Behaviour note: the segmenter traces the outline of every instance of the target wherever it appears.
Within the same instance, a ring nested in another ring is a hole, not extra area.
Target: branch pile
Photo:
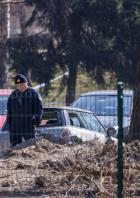
[[[105,145],[104,145],[97,141],[93,141],[75,145],[72,146],[55,144],[45,139],[38,139],[33,145],[26,147],[13,149],[5,152],[5,154],[0,159],[0,195],[4,193],[10,193],[22,195],[29,197],[31,195],[40,197],[44,195],[55,197],[71,197],[88,198],[92,197],[103,198],[112,198],[116,196],[117,188],[117,181],[116,177],[117,171],[117,147],[112,140],[108,140]],[[124,197],[140,197],[140,141],[135,141],[125,146],[124,151]]]

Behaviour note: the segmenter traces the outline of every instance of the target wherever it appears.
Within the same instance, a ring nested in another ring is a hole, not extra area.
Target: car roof
[[[13,90],[11,89],[0,89],[0,96],[9,96]]]
[[[85,96],[100,95],[116,95],[117,94],[117,90],[97,90],[99,91],[94,91],[88,92],[81,94],[81,96]],[[123,94],[126,95],[131,95],[129,96],[133,95],[133,91],[131,90],[123,90]]]
[[[62,110],[68,110],[81,111],[83,112],[94,113],[91,111],[83,109],[70,106],[63,106],[61,107],[44,107],[43,110],[45,110],[49,111],[49,110],[53,111],[57,110],[55,111]]]

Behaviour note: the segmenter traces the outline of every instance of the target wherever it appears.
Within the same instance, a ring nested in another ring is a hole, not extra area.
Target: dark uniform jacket
[[[23,92],[21,92],[17,89],[13,91],[9,97],[7,107],[7,120],[9,124],[9,129],[11,134],[17,134],[24,135],[34,133],[34,125],[38,125],[41,119],[42,113],[42,103],[41,99],[38,94],[33,88],[29,87]]]

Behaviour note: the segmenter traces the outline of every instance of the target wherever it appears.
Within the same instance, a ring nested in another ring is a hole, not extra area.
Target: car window
[[[7,106],[8,96],[0,96],[0,115],[6,115],[7,113]]]
[[[45,113],[44,111],[42,118],[40,126],[52,127],[53,126],[60,126],[61,124],[58,117],[58,112],[56,111],[46,111]]]
[[[73,112],[69,112],[68,110],[68,113],[70,121],[70,125],[73,126],[81,128],[85,128],[84,127],[83,123],[80,117],[80,115],[77,111],[77,113]]]
[[[99,132],[106,134],[104,127],[103,127],[99,121],[94,115],[94,114],[91,113],[81,112],[81,115],[84,120],[86,124],[86,127],[87,129]]]

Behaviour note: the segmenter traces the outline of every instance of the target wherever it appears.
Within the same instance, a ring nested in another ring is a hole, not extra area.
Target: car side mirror
[[[110,137],[114,135],[117,131],[112,127],[109,127],[107,130],[107,136]]]

